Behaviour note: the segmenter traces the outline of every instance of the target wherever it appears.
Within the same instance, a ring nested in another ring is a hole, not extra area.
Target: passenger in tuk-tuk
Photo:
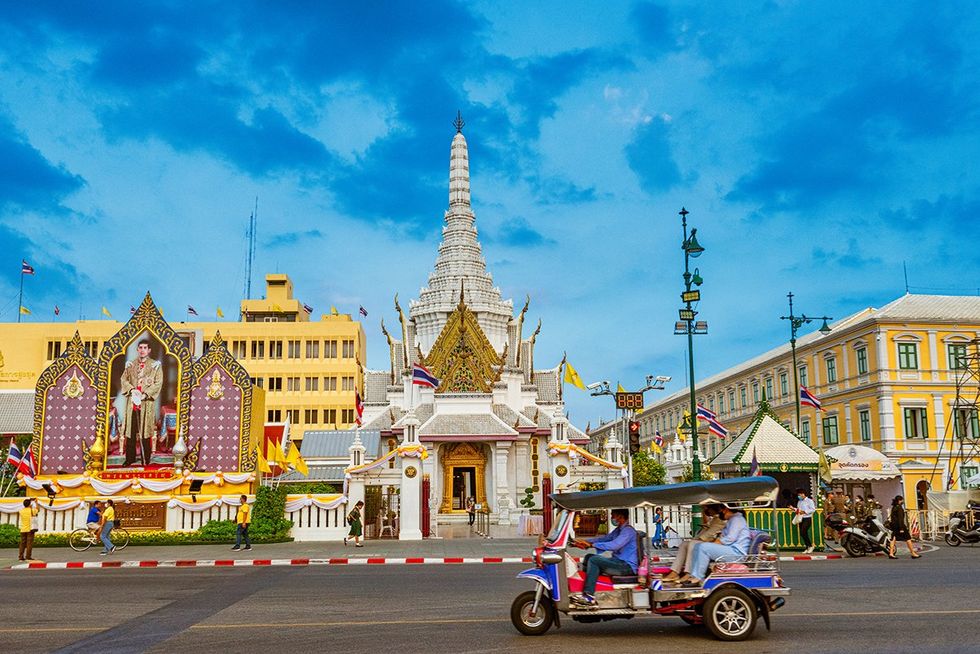
[[[625,509],[613,509],[611,513],[611,520],[618,526],[606,535],[588,539],[577,539],[571,544],[584,550],[594,546],[597,552],[586,556],[583,562],[583,569],[587,572],[582,594],[573,594],[568,597],[573,603],[584,606],[594,606],[596,602],[594,596],[599,574],[614,575],[637,575],[638,563],[637,532],[629,523],[629,511]],[[607,558],[599,554],[605,551],[611,552],[612,556]]]
[[[702,514],[704,521],[699,531],[693,539],[684,540],[679,547],[670,573],[663,577],[663,581],[668,583],[682,581],[686,581],[690,576],[696,549],[699,544],[714,542],[726,525],[726,521],[720,516],[722,505],[718,504],[710,504],[702,507]]]
[[[747,555],[751,540],[751,533],[745,517],[742,512],[722,505],[722,516],[726,521],[726,525],[717,539],[713,542],[700,544],[696,547],[689,579],[681,584],[686,587],[700,587],[707,573],[710,562],[726,556],[731,557],[738,557]]]

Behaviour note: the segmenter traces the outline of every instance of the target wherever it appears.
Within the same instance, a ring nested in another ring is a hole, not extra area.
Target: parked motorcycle
[[[869,516],[862,519],[849,522],[841,517],[829,526],[840,532],[840,544],[850,557],[860,557],[877,552],[888,552],[893,537],[891,533],[875,516]]]
[[[951,514],[945,537],[945,542],[949,545],[955,547],[963,543],[971,544],[980,542],[980,521],[976,520],[977,513],[980,512],[980,505],[971,501],[967,508],[973,515],[974,519],[972,528],[967,527],[967,512],[956,512]]]

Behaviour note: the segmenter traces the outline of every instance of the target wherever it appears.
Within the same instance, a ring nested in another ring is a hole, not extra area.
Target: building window
[[[710,439],[709,445],[710,449],[710,457],[713,458],[716,456],[717,452],[715,439]]]
[[[282,377],[270,377],[268,381],[268,391],[282,391]]]
[[[341,422],[344,424],[350,424],[354,423],[354,409],[342,409],[342,413]]]
[[[324,377],[324,382],[323,391],[337,391],[337,377],[333,376],[328,377]]]
[[[980,488],[980,484],[976,483],[972,484],[966,483],[965,480],[975,477],[980,470],[980,467],[976,466],[964,466],[960,465],[960,485],[961,489]]]
[[[736,409],[735,397],[735,393],[733,390],[728,392],[729,402],[729,411],[733,413]]]
[[[98,350],[98,341],[84,341],[84,350],[87,355],[93,358],[97,358]]]
[[[337,409],[323,409],[323,420],[324,424],[332,425],[336,426],[337,422]]]
[[[867,348],[861,347],[856,350],[857,368],[858,375],[863,375],[868,373],[868,365]]]
[[[768,377],[765,381],[766,395],[767,399],[770,401],[774,399],[773,384],[773,379]]]
[[[801,432],[800,435],[803,441],[809,445],[810,443],[810,424],[809,420],[802,420],[800,428]]]
[[[927,413],[925,408],[904,408],[904,417],[905,437],[908,439],[917,438],[928,439],[928,430]]]
[[[917,349],[917,343],[898,343],[899,367],[902,370],[918,370]]]
[[[949,344],[947,348],[948,352],[948,366],[950,370],[960,370],[966,368],[967,347],[966,344],[958,344]]]
[[[278,322],[279,322],[279,317],[277,316],[267,316],[263,317],[263,322],[269,323]]]
[[[753,394],[753,400],[755,404],[758,404],[760,399],[759,392],[759,386],[758,382],[753,382],[752,386]]]
[[[290,410],[286,410],[285,413],[291,424],[299,424],[299,409],[292,409]]]
[[[871,442],[871,433],[870,412],[867,410],[859,410],[858,414],[859,420],[859,424],[860,438],[862,442]]]
[[[264,359],[264,351],[265,345],[264,341],[253,341],[251,345],[251,359]]]
[[[264,378],[260,377],[252,377],[251,380],[253,385],[256,386],[260,388],[264,388]]]
[[[324,340],[324,358],[337,358],[337,340]]]
[[[297,359],[301,357],[300,340],[289,340],[287,348],[287,354],[288,358],[293,359]]]
[[[269,341],[269,359],[283,359],[283,343],[280,339],[275,341]]]
[[[724,413],[725,409],[724,406],[724,395],[719,393],[718,398],[718,407],[719,413]]]
[[[299,391],[301,390],[299,377],[287,377],[287,391]]]
[[[713,396],[708,398],[708,407],[710,411],[714,412],[714,398]]]
[[[342,378],[342,391],[355,391],[354,382],[354,376],[346,376]]]
[[[304,409],[304,420],[305,424],[310,425],[315,425],[318,423],[319,411],[318,409]]]
[[[319,377],[305,377],[305,391],[318,391]]]
[[[269,409],[267,412],[267,422],[272,423],[277,423],[282,421],[282,414],[280,409]]]
[[[740,405],[743,409],[747,406],[747,402],[746,387],[742,386],[740,389],[740,397],[741,405]]]
[[[836,382],[837,380],[836,358],[832,357],[825,360],[826,365],[827,379],[827,383],[831,384]]]
[[[62,346],[60,341],[49,341],[47,344],[47,356],[48,360],[52,360],[60,356]]]
[[[808,386],[808,381],[807,366],[804,365],[799,367],[798,371],[799,379],[799,384],[804,387]]]
[[[781,396],[785,397],[789,395],[788,388],[788,374],[784,372],[780,374],[780,388]]]
[[[964,408],[957,408],[954,412],[954,432],[957,438],[974,440],[980,437],[980,424],[978,424],[978,413],[976,409]]]
[[[319,358],[319,341],[314,340],[312,341],[307,340],[306,343],[306,359],[314,359]]]
[[[347,359],[355,357],[354,342],[353,340],[344,340],[342,354],[343,352],[343,358],[347,358]]]
[[[837,416],[828,416],[823,419],[823,441],[825,445],[837,445],[839,440]]]
[[[247,350],[246,341],[242,340],[235,340],[232,344],[232,352],[233,356],[237,359],[245,359],[247,355]]]

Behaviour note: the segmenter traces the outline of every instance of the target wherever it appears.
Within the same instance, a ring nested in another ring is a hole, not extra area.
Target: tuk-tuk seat
[[[639,580],[638,575],[614,575],[608,577],[613,585],[626,584],[630,584],[634,585],[638,584]]]

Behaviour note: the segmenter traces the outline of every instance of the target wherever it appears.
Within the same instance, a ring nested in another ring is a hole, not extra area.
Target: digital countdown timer
[[[638,410],[643,408],[643,394],[636,392],[616,392],[615,397],[616,405],[617,409]]]

